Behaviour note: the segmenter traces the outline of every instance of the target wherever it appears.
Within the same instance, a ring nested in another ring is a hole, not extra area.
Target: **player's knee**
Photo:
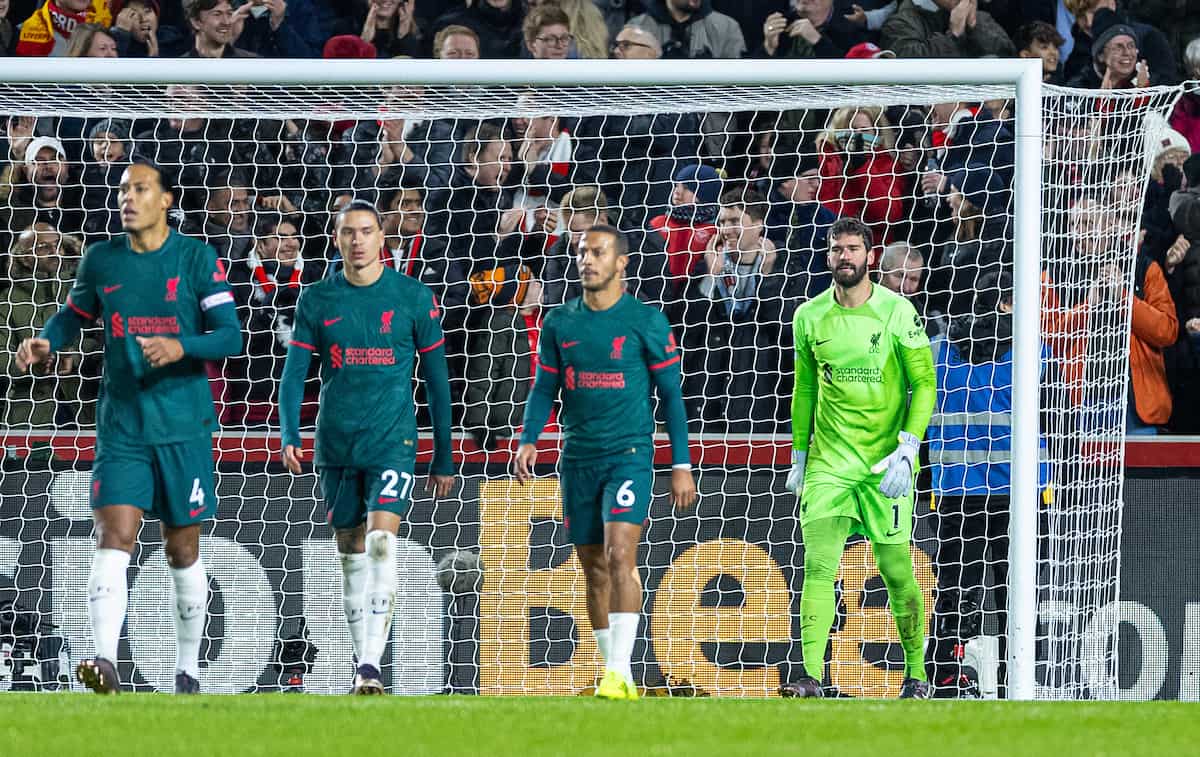
[[[365,541],[365,549],[369,559],[373,561],[383,561],[394,560],[395,546],[395,535],[381,530],[373,530],[366,534]]]
[[[199,559],[199,545],[188,543],[174,543],[168,542],[165,547],[165,551],[168,564],[170,568],[178,570],[190,567]]]
[[[96,522],[96,535],[97,549],[113,549],[131,553],[136,543],[137,528],[124,528],[118,525]]]
[[[605,550],[606,566],[609,575],[618,580],[628,571],[636,568],[636,547],[621,543],[607,545]]]

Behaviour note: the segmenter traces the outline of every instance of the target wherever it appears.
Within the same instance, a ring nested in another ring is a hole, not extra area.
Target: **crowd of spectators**
[[[431,286],[443,307],[459,423],[484,447],[513,435],[535,363],[539,326],[546,311],[580,293],[573,252],[580,232],[596,222],[618,225],[630,239],[629,291],[667,311],[685,353],[685,395],[694,431],[779,432],[788,428],[792,312],[828,286],[826,230],[838,216],[858,216],[870,226],[877,246],[876,280],[915,302],[932,339],[947,336],[956,318],[974,313],[978,278],[1012,264],[1014,145],[1011,103],[992,101],[752,113],[657,113],[587,117],[333,121],[292,119],[5,117],[0,125],[0,244],[6,276],[0,285],[4,353],[36,331],[62,300],[84,244],[119,232],[115,185],[130,160],[149,159],[165,168],[177,189],[172,224],[211,243],[224,262],[248,336],[244,354],[211,371],[226,426],[273,425],[275,390],[299,292],[341,268],[329,236],[332,215],[353,198],[376,202],[384,216],[387,263]],[[1041,59],[1046,82],[1095,89],[1120,89],[1200,78],[1200,15],[1177,13],[1177,2],[1105,0],[532,0],[48,0],[0,0],[0,51],[19,56],[535,59],[1023,57]],[[1132,301],[1130,431],[1200,431],[1200,160],[1200,90],[1181,97],[1170,118],[1131,130],[1149,136],[1145,163],[1095,160],[1105,136],[1086,113],[1047,130],[1047,212],[1061,215],[1078,259],[1118,261],[1121,249],[1138,250]],[[19,377],[6,360],[4,424],[67,427],[91,424],[98,366],[96,333],[75,353],[61,356],[51,377]],[[1047,270],[1047,303],[1067,315],[1047,324],[1050,343],[1069,356],[1089,349],[1087,314],[1122,298],[1110,267],[1081,283],[1078,273]],[[165,91],[173,110],[182,112],[195,90],[177,85]],[[1142,210],[1139,239],[1117,232]]]

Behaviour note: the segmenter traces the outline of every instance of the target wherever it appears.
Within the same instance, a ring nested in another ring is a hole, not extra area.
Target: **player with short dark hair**
[[[830,227],[827,263],[833,274],[833,286],[798,308],[794,316],[795,380],[792,408],[793,455],[786,487],[799,497],[804,551],[804,577],[801,598],[801,638],[806,675],[780,687],[783,696],[820,697],[826,647],[835,614],[834,584],[847,537],[852,533],[864,534],[870,541],[906,656],[901,698],[929,698],[923,657],[925,621],[923,596],[915,577],[910,552],[913,523],[913,486],[919,442],[929,424],[936,397],[936,382],[930,346],[922,321],[907,299],[871,282],[866,273],[874,258],[870,228],[856,218],[841,218]]]
[[[415,481],[417,427],[413,388],[413,358],[419,355],[434,428],[434,454],[426,489],[433,488],[437,498],[448,495],[454,482],[450,445],[451,427],[449,382],[438,302],[427,286],[384,265],[380,256],[385,237],[378,209],[365,200],[352,200],[335,217],[335,241],[344,262],[342,270],[303,291],[299,300],[279,394],[283,461],[290,472],[300,474],[303,455],[299,430],[303,385],[314,351],[321,357],[321,387],[315,459],[330,524],[334,529],[342,568],[344,608],[358,662],[352,694],[384,694],[380,665],[389,635],[396,584],[396,535],[410,504]]]
[[[177,645],[176,693],[198,693],[198,658],[207,607],[207,578],[199,554],[200,523],[214,517],[217,509],[212,452],[212,432],[218,427],[204,363],[237,354],[243,344],[234,302],[223,268],[213,248],[167,227],[167,212],[174,198],[159,168],[147,163],[133,163],[121,176],[118,198],[123,234],[89,247],[66,302],[36,338],[23,340],[16,357],[19,368],[53,363],[56,353],[77,339],[82,326],[102,317],[105,334],[104,363],[91,487],[97,542],[89,579],[89,609],[96,657],[83,660],[75,670],[80,681],[100,694],[119,691],[117,652],[128,599],[126,573],[144,513],[160,517],[167,560],[174,580]]]
[[[553,310],[544,323],[540,339],[538,373],[525,412],[520,446],[513,465],[519,481],[529,482],[537,455],[536,442],[561,391],[564,442],[560,469],[564,522],[586,578],[588,616],[607,668],[595,694],[600,698],[636,700],[638,696],[630,668],[643,597],[636,559],[642,526],[647,517],[652,492],[654,415],[650,399],[652,383],[664,407],[672,455],[671,497],[675,507],[690,507],[696,496],[688,446],[686,415],[680,390],[680,356],[666,316],[625,292],[622,276],[628,262],[628,247],[620,230],[600,224],[583,233],[578,248],[577,263],[584,294]]]

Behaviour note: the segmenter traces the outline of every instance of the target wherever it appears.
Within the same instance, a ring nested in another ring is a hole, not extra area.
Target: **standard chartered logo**
[[[852,367],[848,368],[833,368],[833,383],[883,383],[882,370],[875,367]]]

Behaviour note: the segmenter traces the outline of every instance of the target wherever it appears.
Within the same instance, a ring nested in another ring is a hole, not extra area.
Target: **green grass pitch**
[[[129,755],[133,757],[179,757],[283,755],[568,755],[644,756],[671,755],[838,755],[973,757],[988,755],[1150,755],[1165,757],[1200,752],[1196,705],[1180,703],[1091,703],[915,702],[833,700],[814,702],[714,699],[649,699],[634,703],[610,703],[585,698],[397,697],[361,698],[280,694],[182,697],[125,693],[112,698],[85,694],[0,694],[0,755]]]

